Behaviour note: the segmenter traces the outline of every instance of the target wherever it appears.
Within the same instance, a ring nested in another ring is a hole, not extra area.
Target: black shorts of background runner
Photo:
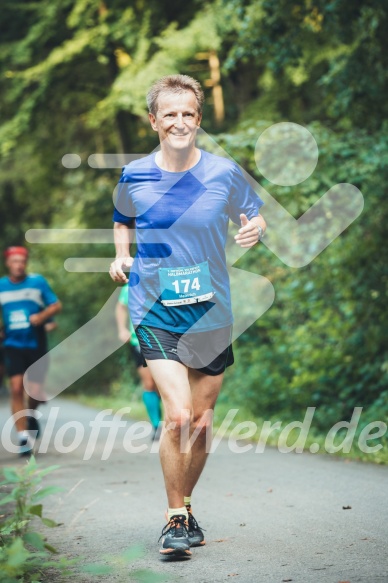
[[[42,350],[42,348],[36,349],[6,347],[4,349],[4,361],[7,375],[10,377],[17,375],[23,375],[31,365],[37,362],[40,358],[46,354],[46,351]],[[44,359],[27,374],[30,381],[43,384],[47,373],[49,356],[47,354],[45,359]]]
[[[138,368],[144,366],[146,366],[146,364],[140,348],[139,346],[130,345],[130,350],[131,356],[135,363],[137,369]]]
[[[149,326],[139,325],[136,329],[143,357],[147,360],[173,360],[179,362],[204,374],[215,376],[224,372],[226,368],[234,363],[234,357],[231,342],[232,330],[231,326],[214,330],[203,332],[181,334]]]

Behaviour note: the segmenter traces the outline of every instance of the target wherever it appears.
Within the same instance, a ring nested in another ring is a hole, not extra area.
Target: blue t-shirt
[[[229,219],[240,226],[240,214],[244,213],[250,219],[258,214],[263,202],[245,179],[237,163],[201,150],[201,157],[197,164],[187,171],[173,172],[163,170],[155,163],[155,153],[125,166],[117,189],[113,221],[129,225],[135,220],[137,251],[129,278],[129,307],[132,321],[135,326],[142,324],[180,333],[184,333],[198,322],[192,331],[212,330],[230,325],[233,321],[231,309],[229,278],[226,263],[225,249]],[[213,296],[208,300],[197,303],[171,306],[162,304],[163,283],[160,278],[162,268],[179,268],[171,290],[188,291],[183,287],[194,286],[193,295],[201,283],[205,283],[204,289],[209,290],[209,273]],[[189,267],[193,273],[200,270],[199,280],[187,279],[186,273]]]
[[[41,327],[32,326],[29,320],[30,316],[40,312],[47,306],[57,302],[58,300],[45,278],[37,274],[28,274],[23,281],[16,283],[12,282],[7,276],[0,278],[0,303],[2,310],[2,316],[5,332],[5,337],[4,346],[19,348],[39,348],[41,341]]]

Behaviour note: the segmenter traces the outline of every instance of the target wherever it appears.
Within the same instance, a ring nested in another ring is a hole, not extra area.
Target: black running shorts
[[[139,325],[136,329],[136,333],[139,340],[142,354],[145,360],[173,360],[211,376],[215,376],[224,372],[226,368],[234,363],[234,359],[231,341],[232,331],[232,326],[209,331],[192,333],[177,333],[149,326]]]
[[[40,348],[38,349],[19,348],[9,347],[5,346],[4,349],[4,354],[5,366],[7,374],[10,377],[18,375],[23,375],[29,367],[47,353]],[[46,358],[36,366],[28,373],[28,377],[31,382],[42,383],[44,382],[47,372],[48,366],[48,357],[46,354]]]

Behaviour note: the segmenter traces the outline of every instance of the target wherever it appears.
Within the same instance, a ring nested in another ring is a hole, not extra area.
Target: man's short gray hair
[[[202,113],[202,107],[204,100],[204,94],[199,82],[193,78],[187,75],[178,74],[176,75],[169,75],[163,77],[154,83],[148,92],[146,98],[149,112],[155,116],[158,108],[157,105],[157,101],[160,93],[165,92],[177,94],[186,91],[192,91],[196,97],[198,113]]]

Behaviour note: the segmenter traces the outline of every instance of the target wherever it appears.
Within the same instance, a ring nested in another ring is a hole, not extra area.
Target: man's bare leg
[[[182,364],[175,361],[164,360],[147,360],[147,364],[159,390],[163,403],[165,415],[165,429],[162,435],[160,447],[160,457],[168,501],[169,508],[179,508],[183,507],[185,479],[191,456],[190,451],[185,448],[181,450],[181,434],[189,430],[192,414],[192,401],[187,368]]]
[[[28,397],[28,408],[35,410],[38,406],[47,402],[47,396],[43,388],[43,383],[39,383],[34,381],[28,381],[28,391],[27,389]]]
[[[152,377],[151,373],[149,369],[142,366],[141,366],[137,368],[137,369],[142,385],[144,391],[149,392],[158,392],[154,379]]]
[[[23,375],[15,375],[10,378],[11,402],[11,410],[13,415],[15,416],[19,413],[25,410]],[[15,419],[15,424],[17,432],[21,432],[27,429],[27,424],[26,417],[23,415]]]
[[[193,490],[204,468],[211,444],[213,415],[216,402],[218,396],[222,385],[224,375],[210,376],[199,372],[193,369],[189,369],[189,381],[191,390],[193,406],[193,418],[190,433],[193,439],[191,446],[191,457],[190,464],[187,469],[184,492],[184,496],[191,496]],[[192,434],[198,430],[198,434]]]

